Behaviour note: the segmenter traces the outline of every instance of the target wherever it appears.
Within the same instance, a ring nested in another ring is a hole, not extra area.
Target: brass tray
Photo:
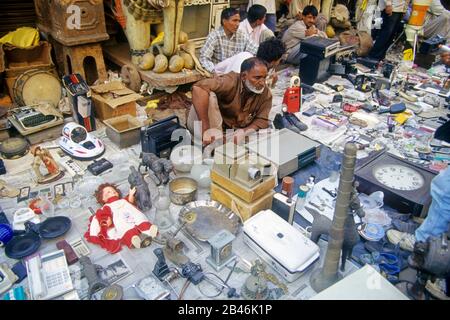
[[[199,201],[190,202],[181,209],[179,215],[179,221],[181,224],[185,223],[185,228],[187,232],[200,241],[206,241],[223,229],[227,230],[233,234],[237,234],[241,223],[240,217],[232,211],[216,201],[208,201],[203,200]]]

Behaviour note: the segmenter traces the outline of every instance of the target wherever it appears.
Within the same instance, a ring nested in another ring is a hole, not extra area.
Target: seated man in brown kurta
[[[269,113],[272,106],[272,95],[266,84],[266,79],[268,71],[266,63],[257,57],[247,58],[242,64],[240,74],[232,72],[212,78],[201,80],[194,84],[192,92],[192,98],[193,106],[190,111],[187,123],[188,129],[198,138],[203,137],[203,145],[207,145],[217,138],[223,137],[223,130],[234,129],[233,135],[236,142],[240,142],[245,135],[257,130],[267,128],[269,124]]]

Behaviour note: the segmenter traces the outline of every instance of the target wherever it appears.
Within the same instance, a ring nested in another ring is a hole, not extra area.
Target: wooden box
[[[222,175],[213,169],[210,175],[212,183],[213,182],[220,186],[229,192],[237,196],[247,203],[253,202],[263,197],[274,188],[276,184],[275,177],[273,176],[263,182],[255,187],[251,189],[246,188],[230,179]]]
[[[262,197],[257,200],[250,203],[244,201],[240,198],[233,194],[229,192],[220,186],[212,182],[211,187],[211,199],[219,202],[240,216],[243,221],[248,219],[255,214],[262,210],[266,209],[270,209],[272,205],[273,195],[276,193],[272,190],[266,193]]]
[[[106,126],[106,134],[110,140],[121,148],[125,148],[139,143],[140,139],[140,129],[142,124],[137,118],[127,114],[128,115],[124,115],[105,120],[104,123]]]
[[[103,0],[54,0],[51,2],[48,0],[34,0],[36,10],[38,27],[43,31],[49,33],[60,43],[67,46],[71,46],[108,40],[109,36],[106,32],[105,19],[103,4]]]
[[[112,82],[91,87],[92,91],[92,98],[94,102],[96,117],[103,121],[115,117],[128,114],[136,117],[136,100],[142,98],[142,96],[127,88],[119,81],[114,81]]]

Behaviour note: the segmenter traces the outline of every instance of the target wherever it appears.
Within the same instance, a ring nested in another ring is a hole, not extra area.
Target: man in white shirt
[[[249,37],[254,43],[259,44],[263,41],[269,38],[274,37],[274,33],[264,24],[266,17],[266,8],[261,5],[254,5],[249,8],[248,13],[246,19],[240,22],[239,29],[246,33]]]
[[[276,28],[276,7],[275,0],[249,0],[247,10],[249,10],[249,8],[255,4],[257,4],[261,5],[265,7],[267,11],[266,14],[266,18],[265,25],[273,32],[275,32]]]
[[[424,38],[428,39],[434,36],[439,35],[444,37],[449,40],[450,36],[450,11],[445,9],[442,4],[440,0],[432,0],[432,2],[427,12],[427,13],[424,25]]]
[[[239,29],[240,18],[239,11],[233,8],[225,8],[221,14],[221,26],[217,29],[211,32],[208,36],[203,47],[201,48],[199,61],[203,67],[209,72],[214,73],[218,70],[224,69],[222,65],[227,65],[231,63],[237,54],[244,52],[248,52],[255,55],[258,49],[258,45],[254,43],[248,36],[248,35]]]

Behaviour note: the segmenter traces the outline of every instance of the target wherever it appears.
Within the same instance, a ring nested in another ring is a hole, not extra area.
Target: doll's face
[[[103,202],[105,202],[112,197],[117,197],[119,196],[118,192],[112,187],[108,186],[104,188],[102,192],[102,198]]]

